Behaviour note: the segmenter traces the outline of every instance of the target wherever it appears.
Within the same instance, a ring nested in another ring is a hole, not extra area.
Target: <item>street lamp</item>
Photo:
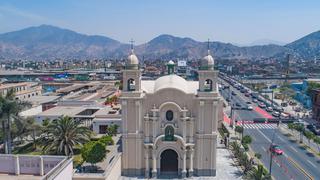
[[[272,170],[272,166],[273,152],[272,153],[271,149],[273,145],[274,140],[276,131],[276,129],[274,129],[273,135],[269,149],[270,151],[270,157],[269,172],[271,177]]]

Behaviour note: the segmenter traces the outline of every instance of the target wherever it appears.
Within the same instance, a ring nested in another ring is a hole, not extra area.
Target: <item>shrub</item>
[[[101,137],[98,141],[103,143],[105,146],[110,145],[114,145],[114,142],[111,136],[110,136],[104,135],[106,136]]]
[[[99,141],[91,141],[87,143],[86,143],[81,150],[81,155],[84,161],[88,162],[92,164],[95,164],[102,161],[105,157],[107,152],[105,148],[105,144]]]
[[[259,153],[255,153],[255,157],[258,159],[259,159],[263,156]]]
[[[247,150],[248,152],[249,148],[248,144],[242,144],[246,152]]]
[[[242,143],[245,144],[250,144],[252,142],[252,138],[248,135],[245,135],[242,140]]]
[[[239,126],[236,126],[235,129],[236,132],[240,134],[243,133],[243,127]]]

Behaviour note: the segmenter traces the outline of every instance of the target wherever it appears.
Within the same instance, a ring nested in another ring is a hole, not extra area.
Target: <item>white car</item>
[[[253,107],[252,106],[248,106],[247,109],[248,110],[253,110]]]
[[[280,117],[280,113],[277,111],[273,111],[272,115],[275,117]]]
[[[272,112],[273,110],[273,108],[269,106],[269,107],[266,108],[267,113],[268,112]]]

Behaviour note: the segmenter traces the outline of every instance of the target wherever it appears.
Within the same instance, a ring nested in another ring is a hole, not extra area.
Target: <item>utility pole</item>
[[[288,83],[288,81],[290,70],[290,54],[287,54],[286,59],[286,66],[287,64],[285,75],[285,83]]]
[[[273,145],[274,140],[276,131],[275,130],[277,129],[274,129],[273,135],[269,149],[270,151],[270,157],[269,172],[271,177],[272,173],[272,166],[273,152],[272,153],[271,148]]]

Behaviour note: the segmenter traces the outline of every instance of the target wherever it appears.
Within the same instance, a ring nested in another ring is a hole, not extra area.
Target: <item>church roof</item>
[[[192,93],[195,94],[197,93],[198,87],[198,81],[187,81],[183,78],[174,74],[170,74],[170,75],[163,76],[154,81],[142,81],[142,89],[148,93],[154,93],[161,90],[166,89],[176,89],[184,92],[188,94]]]

